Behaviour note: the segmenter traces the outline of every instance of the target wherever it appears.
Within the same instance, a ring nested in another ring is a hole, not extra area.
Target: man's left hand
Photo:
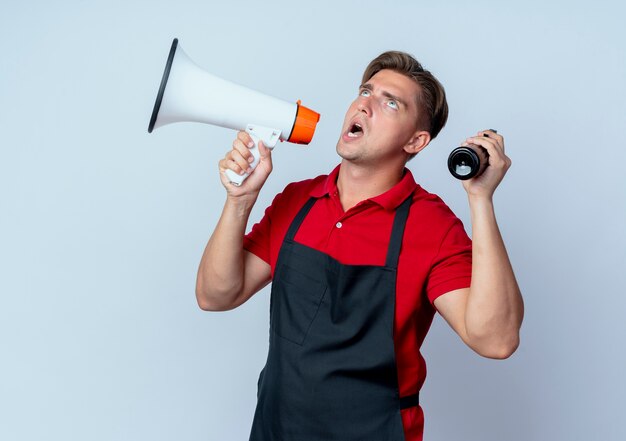
[[[477,136],[468,138],[460,145],[465,146],[472,144],[477,145],[485,148],[489,155],[489,165],[481,175],[468,180],[463,181],[463,185],[469,197],[481,197],[492,198],[494,192],[497,187],[512,164],[510,158],[505,155],[504,140],[502,136],[491,130],[485,130],[478,132]]]

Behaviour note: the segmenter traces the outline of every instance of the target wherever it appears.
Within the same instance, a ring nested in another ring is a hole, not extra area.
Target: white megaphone
[[[254,157],[250,167],[254,170],[260,158],[257,142],[262,141],[266,147],[272,149],[279,139],[300,144],[307,144],[311,141],[320,115],[298,103],[290,103],[235,84],[208,73],[197,66],[178,45],[178,39],[174,39],[170,51],[148,128],[148,132],[167,124],[179,122],[200,122],[238,130],[245,129],[251,136],[255,144],[251,151]],[[240,185],[249,174],[239,175],[227,169],[226,173],[233,185]]]

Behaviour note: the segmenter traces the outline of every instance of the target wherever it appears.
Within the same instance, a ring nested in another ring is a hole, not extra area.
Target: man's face
[[[337,145],[337,152],[342,158],[353,162],[364,163],[379,162],[386,159],[406,159],[405,147],[410,143],[418,131],[417,126],[418,111],[417,102],[419,87],[416,82],[402,74],[391,70],[381,70],[360,87],[358,96],[350,106],[345,116],[341,135]]]

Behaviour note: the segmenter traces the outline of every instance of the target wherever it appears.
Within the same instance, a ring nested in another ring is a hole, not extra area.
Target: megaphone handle
[[[247,125],[246,132],[250,135],[255,145],[249,149],[253,157],[253,162],[250,163],[251,173],[254,171],[260,161],[260,154],[258,145],[261,140],[267,148],[272,149],[276,144],[280,137],[281,131],[274,129],[259,126]],[[230,170],[226,170],[226,174],[232,184],[236,186],[240,186],[250,173],[245,173],[240,175]]]

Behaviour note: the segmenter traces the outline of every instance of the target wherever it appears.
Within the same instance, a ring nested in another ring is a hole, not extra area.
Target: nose
[[[366,99],[360,98],[357,104],[357,110],[366,114],[366,115],[370,115],[371,113],[371,109]]]

